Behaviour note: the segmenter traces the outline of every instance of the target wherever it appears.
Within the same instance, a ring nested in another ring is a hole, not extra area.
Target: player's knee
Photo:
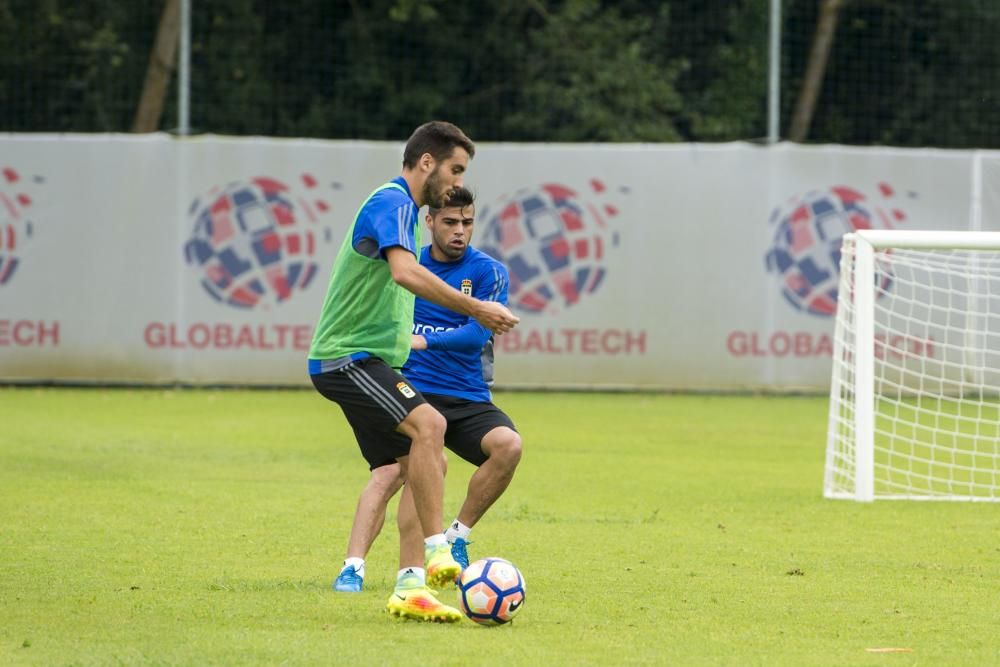
[[[495,460],[506,468],[513,469],[517,466],[521,458],[522,452],[522,441],[520,435],[515,431],[508,429],[502,429],[504,430],[496,435],[489,451],[490,458]]]
[[[402,466],[398,463],[394,464],[377,467],[371,471],[371,484],[380,491],[382,497],[387,499],[392,497],[400,488],[404,481],[404,474]]]
[[[412,419],[415,432],[413,439],[430,441],[436,444],[443,444],[444,436],[447,426],[447,422],[440,412],[425,404],[414,410],[407,419]]]

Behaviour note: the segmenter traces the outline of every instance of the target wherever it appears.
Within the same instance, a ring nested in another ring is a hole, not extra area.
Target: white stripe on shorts
[[[400,422],[406,418],[407,412],[402,405],[370,376],[357,366],[348,366],[345,370],[346,374],[360,389],[394,418]]]

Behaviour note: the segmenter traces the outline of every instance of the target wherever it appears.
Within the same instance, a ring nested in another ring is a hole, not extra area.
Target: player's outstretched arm
[[[519,322],[519,318],[503,305],[496,302],[479,300],[466,295],[453,288],[418,263],[414,255],[409,251],[401,247],[393,247],[386,250],[386,256],[394,281],[401,286],[424,299],[462,314],[473,317],[484,327],[497,334],[501,334],[513,328]]]
[[[427,349],[442,350],[457,352],[473,352],[481,350],[493,334],[475,320],[471,320],[466,324],[457,328],[426,334],[414,334],[411,343],[411,350],[423,350]]]

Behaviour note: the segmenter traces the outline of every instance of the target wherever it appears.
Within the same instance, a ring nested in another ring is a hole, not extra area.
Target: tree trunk
[[[132,126],[132,132],[138,133],[155,132],[159,127],[164,103],[172,74],[175,69],[180,22],[179,13],[179,0],[166,0],[159,24],[155,41],[150,56],[142,93]]]
[[[839,13],[848,0],[822,0],[814,38],[801,91],[796,104],[787,138],[794,142],[801,142],[806,139],[813,119],[816,103],[820,92],[835,34]]]

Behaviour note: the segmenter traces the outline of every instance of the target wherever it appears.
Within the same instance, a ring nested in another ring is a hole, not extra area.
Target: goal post
[[[1000,501],[1000,232],[865,230],[845,235],[841,248],[840,277],[834,338],[823,496],[867,501],[886,499]]]

